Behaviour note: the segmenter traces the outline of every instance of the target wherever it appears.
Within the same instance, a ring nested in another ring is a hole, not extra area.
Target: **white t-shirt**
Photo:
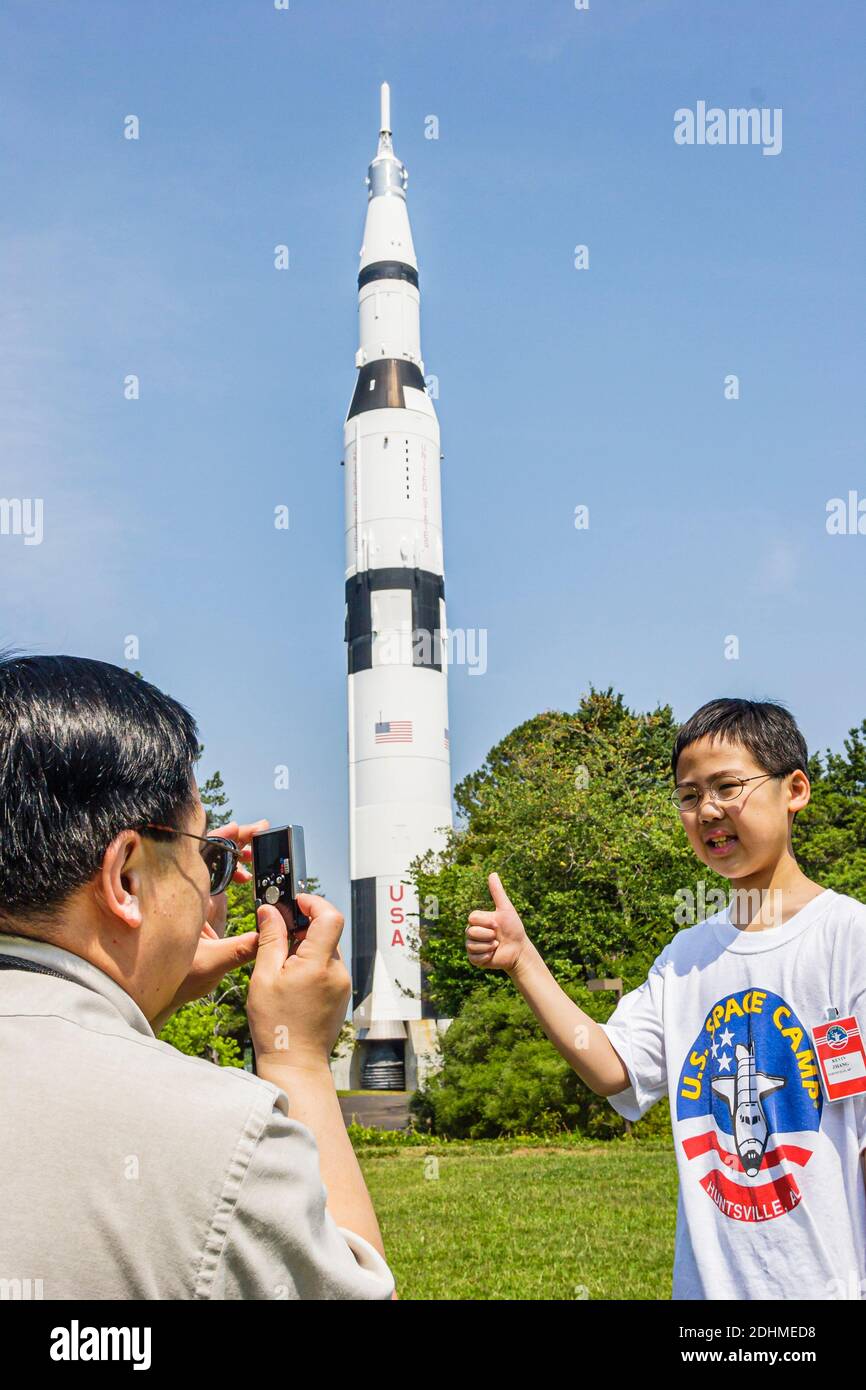
[[[866,1146],[866,1096],[829,1103],[822,1090],[810,1030],[824,1021],[831,1005],[843,1018],[853,1013],[866,1031],[866,905],[827,889],[781,926],[748,933],[731,924],[728,909],[677,934],[655,960],[645,983],[622,998],[604,1029],[628,1071],[631,1086],[608,1099],[624,1118],[637,1121],[665,1092],[669,1095],[679,1180],[673,1295],[674,1299],[866,1299],[866,1189],[861,1152]]]

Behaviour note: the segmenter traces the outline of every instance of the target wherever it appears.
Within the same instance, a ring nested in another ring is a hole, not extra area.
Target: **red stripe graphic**
[[[714,1131],[710,1130],[683,1140],[683,1147],[687,1157],[691,1159],[714,1150],[726,1166],[740,1172],[746,1171],[738,1155],[722,1147]],[[769,1168],[785,1160],[804,1166],[812,1156],[812,1151],[795,1145],[780,1145],[773,1149],[768,1149],[762,1157],[761,1168]]]
[[[801,1200],[801,1194],[793,1177],[787,1174],[780,1175],[776,1180],[758,1187],[748,1187],[731,1180],[718,1169],[714,1169],[700,1180],[701,1185],[722,1212],[730,1218],[745,1221],[761,1221],[770,1220],[782,1215],[796,1207]]]

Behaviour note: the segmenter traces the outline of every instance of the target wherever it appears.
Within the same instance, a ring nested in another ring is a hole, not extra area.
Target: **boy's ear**
[[[141,874],[139,866],[141,846],[141,836],[133,830],[124,830],[117,835],[106,851],[98,874],[97,891],[101,902],[106,911],[118,918],[128,927],[136,929],[142,925],[141,894]]]
[[[808,776],[802,770],[798,770],[791,775],[789,787],[789,809],[792,813],[796,813],[803,809],[809,803],[811,795],[811,786]]]

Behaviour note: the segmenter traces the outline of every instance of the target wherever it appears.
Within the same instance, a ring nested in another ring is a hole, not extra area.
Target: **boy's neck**
[[[756,932],[780,926],[792,918],[810,901],[822,893],[824,889],[805,875],[790,852],[786,852],[777,863],[746,878],[731,881],[730,918],[733,925],[744,931]]]

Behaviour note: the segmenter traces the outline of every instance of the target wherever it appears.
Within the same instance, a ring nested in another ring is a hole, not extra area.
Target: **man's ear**
[[[142,844],[141,836],[133,830],[125,830],[116,836],[107,849],[98,876],[98,892],[103,905],[108,912],[121,919],[127,927],[138,928],[142,925],[140,860]]]
[[[796,813],[805,808],[811,797],[811,784],[805,772],[798,770],[792,774],[789,787],[789,812]]]

